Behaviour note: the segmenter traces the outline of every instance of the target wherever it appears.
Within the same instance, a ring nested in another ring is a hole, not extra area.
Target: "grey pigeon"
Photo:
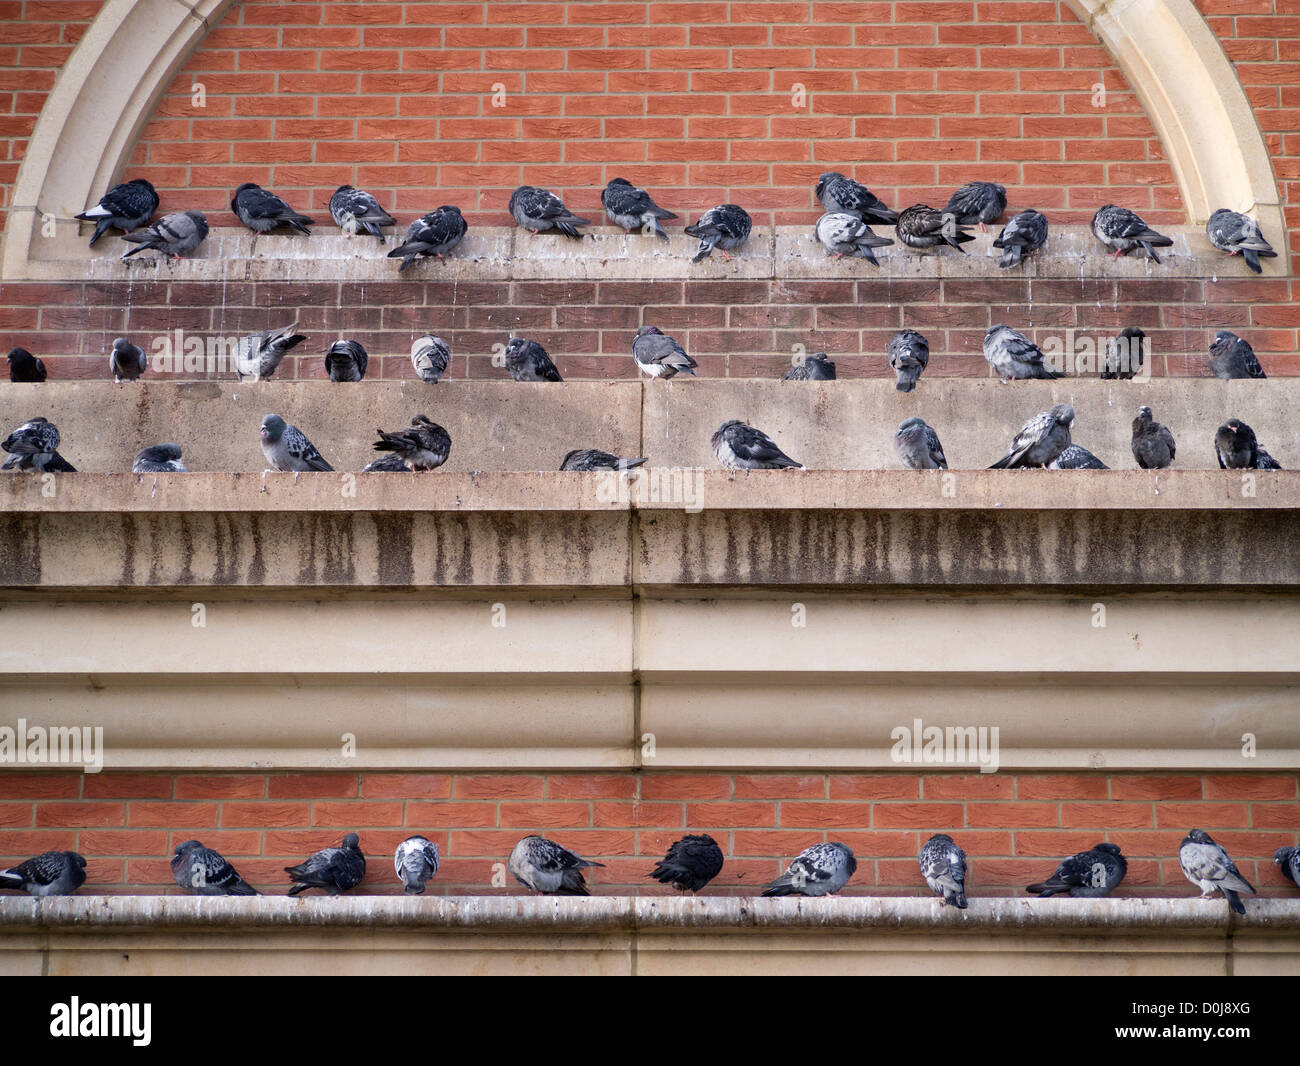
[[[563,380],[544,347],[540,343],[530,340],[516,337],[509,340],[504,353],[505,368],[516,382],[559,382]]]
[[[1122,881],[1127,871],[1127,862],[1117,845],[1103,842],[1096,844],[1093,848],[1062,860],[1054,874],[1044,882],[1028,885],[1025,890],[1042,898],[1058,894],[1067,894],[1072,897],[1094,898],[1109,896]]]
[[[673,338],[666,336],[655,326],[642,326],[636,333],[632,346],[632,354],[639,368],[652,378],[671,378],[679,372],[694,377],[694,369],[698,365]]]
[[[334,342],[325,354],[324,361],[330,382],[357,382],[363,380],[368,364],[368,354],[362,345],[354,340],[345,339]]]
[[[1110,469],[1095,454],[1080,445],[1071,443],[1054,459],[1047,465],[1047,469],[1056,470],[1081,469]]]
[[[983,343],[983,353],[988,363],[1003,383],[1018,379],[1056,379],[1059,375],[1045,366],[1043,351],[1021,333],[1012,328],[999,323],[988,328]]]
[[[1132,423],[1131,451],[1137,464],[1141,469],[1165,469],[1172,465],[1176,452],[1175,440],[1168,427],[1154,420],[1151,407],[1144,405],[1139,407],[1137,416]]]
[[[284,200],[254,183],[246,182],[237,188],[230,204],[231,210],[247,228],[258,234],[264,234],[282,225],[304,235],[310,235],[310,226],[315,225],[314,220],[295,212]]]
[[[303,433],[295,426],[286,423],[280,415],[269,414],[264,417],[260,432],[262,450],[267,461],[274,470],[284,472],[307,472],[318,471],[327,472],[333,470]]]
[[[691,835],[684,836],[672,844],[663,859],[657,863],[649,876],[663,884],[670,884],[679,891],[697,893],[719,874],[724,864],[723,853],[713,838],[707,834]]]
[[[945,213],[955,214],[959,225],[979,225],[983,231],[987,224],[995,222],[1007,210],[1006,188],[998,183],[975,181],[962,186],[953,193],[944,209]]]
[[[0,873],[0,889],[21,890],[35,897],[73,894],[86,880],[84,857],[74,851],[47,851]]]
[[[925,251],[933,249],[941,245],[946,245],[964,253],[961,244],[976,239],[963,228],[951,212],[942,212],[922,203],[906,208],[898,217],[897,232],[900,240],[909,247]]]
[[[1181,843],[1179,851],[1180,866],[1186,878],[1202,890],[1201,899],[1209,899],[1216,889],[1222,892],[1232,911],[1243,916],[1247,912],[1238,894],[1244,891],[1255,893],[1255,889],[1240,873],[1224,848],[1201,829],[1192,829]]]
[[[922,373],[928,364],[929,348],[927,339],[917,331],[910,329],[903,329],[893,335],[889,343],[887,353],[890,367],[896,372],[896,390],[905,393],[913,391]]]
[[[584,472],[599,471],[626,471],[640,466],[649,461],[644,457],[631,459],[621,458],[610,453],[595,449],[576,449],[566,453],[559,470]]]
[[[147,360],[145,351],[122,336],[114,340],[110,356],[110,372],[114,374],[115,382],[120,383],[124,378],[135,382],[147,369]]]
[[[890,209],[865,186],[839,172],[832,171],[821,174],[814,192],[815,196],[827,212],[841,212],[853,214],[865,222],[892,225],[898,221],[899,215]]]
[[[362,473],[377,472],[411,472],[405,463],[396,453],[388,453],[382,457],[372,461],[362,468]]]
[[[170,865],[174,880],[177,886],[197,895],[210,896],[226,895],[249,896],[261,895],[258,891],[244,881],[232,865],[216,851],[205,847],[198,840],[189,840],[176,847]]]
[[[778,896],[793,895],[814,896],[835,895],[845,886],[858,867],[852,851],[841,842],[815,844],[805,849],[791,863],[786,872],[768,885],[763,892],[762,896]]]
[[[1221,469],[1249,469],[1282,470],[1281,465],[1265,450],[1259,446],[1253,428],[1236,418],[1231,418],[1217,429],[1215,439],[1216,454]]]
[[[893,239],[876,235],[857,215],[846,212],[831,212],[821,216],[815,225],[814,236],[819,243],[837,258],[847,256],[864,258],[873,265],[880,266],[873,249],[895,244]]]
[[[609,220],[629,232],[636,231],[653,234],[666,241],[668,236],[659,224],[661,220],[674,220],[677,215],[658,206],[645,190],[634,186],[624,178],[618,177],[610,180],[600,197]]]
[[[1173,245],[1172,239],[1150,228],[1139,215],[1128,209],[1107,203],[1095,213],[1091,225],[1094,235],[1104,244],[1114,250],[1114,258],[1141,247],[1147,257],[1157,263],[1161,261],[1154,248]]]
[[[1145,360],[1146,334],[1140,327],[1124,327],[1116,338],[1107,338],[1100,374],[1101,379],[1131,379],[1142,370]]]
[[[282,329],[269,329],[241,338],[236,344],[234,355],[234,365],[239,380],[254,382],[265,380],[270,378],[287,352],[305,339],[305,335],[295,333],[297,321]]]
[[[1300,848],[1288,846],[1278,847],[1274,855],[1274,861],[1284,877],[1300,889]]]
[[[182,460],[182,447],[172,441],[145,448],[136,455],[131,471],[136,474],[170,472],[188,472]]]
[[[75,468],[57,452],[61,437],[56,426],[43,417],[37,417],[25,423],[10,433],[0,445],[10,456],[0,469],[34,472],[75,472]]]
[[[420,835],[415,835],[401,842],[396,849],[394,861],[395,871],[399,879],[404,884],[404,894],[423,894],[428,881],[436,875],[440,864],[440,856],[437,844]]]
[[[967,909],[967,903],[964,884],[967,871],[967,861],[965,853],[948,834],[940,833],[932,836],[920,850],[919,863],[924,878],[931,891],[942,898],[944,904],[963,909]]]
[[[451,439],[447,431],[423,414],[417,414],[408,428],[395,432],[376,431],[381,439],[373,444],[374,450],[394,452],[408,469],[423,471],[433,470],[444,464],[449,456]]]
[[[581,239],[583,235],[580,228],[591,224],[590,220],[576,216],[567,209],[560,198],[547,190],[523,184],[515,189],[510,198],[508,208],[518,225],[529,230],[535,235],[541,232],[554,230],[570,238]]]
[[[412,222],[408,228],[404,242],[388,253],[387,257],[403,259],[398,271],[402,272],[419,257],[431,257],[442,258],[462,241],[468,228],[459,208],[453,205],[442,205],[435,210]]]
[[[411,358],[413,367],[418,377],[427,383],[437,383],[447,371],[451,357],[451,351],[447,342],[437,335],[427,334],[416,339],[411,345]]]
[[[311,888],[319,888],[329,895],[338,895],[355,887],[363,880],[366,866],[365,859],[359,845],[359,836],[354,832],[349,832],[342,840],[341,846],[321,849],[300,864],[284,868],[294,883],[287,894],[295,896]]]
[[[1230,331],[1221,330],[1216,332],[1214,340],[1210,347],[1209,368],[1216,377],[1225,380],[1249,378],[1265,379],[1266,375],[1249,343]]]
[[[1017,434],[1006,456],[991,466],[990,469],[1007,469],[1033,467],[1045,467],[1060,455],[1070,444],[1070,428],[1075,416],[1074,410],[1068,403],[1055,404],[1049,411],[1039,413],[1027,422]]]
[[[7,355],[10,381],[14,383],[41,383],[47,379],[47,372],[43,361],[22,347],[14,347]]]
[[[805,357],[782,376],[782,380],[795,381],[823,381],[836,380],[836,364],[828,358],[826,352],[817,352]]]
[[[711,444],[718,459],[723,465],[733,469],[807,469],[788,456],[764,433],[737,420],[730,420],[723,423],[711,438]]]
[[[207,237],[209,228],[205,215],[198,211],[191,211],[169,214],[151,226],[123,235],[122,240],[139,245],[125,253],[121,258],[125,260],[143,251],[155,250],[172,259],[178,259],[194,251]]]
[[[1278,255],[1264,237],[1257,222],[1249,216],[1221,207],[1211,215],[1206,225],[1206,233],[1211,245],[1234,255],[1241,254],[1250,269],[1257,274],[1263,272],[1259,257],[1274,258]]]
[[[393,226],[397,223],[381,206],[372,194],[345,184],[339,187],[330,198],[328,207],[332,218],[349,238],[359,232],[364,232],[383,241],[382,227]]]
[[[117,228],[126,233],[146,226],[159,206],[159,198],[152,184],[147,179],[135,179],[129,182],[115,185],[106,192],[96,205],[75,216],[77,220],[95,223],[95,228],[89,243],[92,247],[109,228]]]
[[[1048,233],[1048,222],[1045,216],[1036,210],[1028,209],[1013,216],[992,243],[993,247],[1004,251],[998,263],[999,268],[1006,269],[1019,265],[1025,256],[1046,244]]]
[[[948,464],[936,432],[919,417],[911,417],[901,422],[893,438],[893,444],[896,455],[905,466],[911,469],[948,469]]]
[[[703,213],[693,225],[684,227],[685,234],[700,239],[699,249],[691,261],[697,263],[710,256],[714,248],[718,249],[724,260],[729,260],[728,252],[738,247],[748,239],[752,230],[752,217],[742,208],[734,204],[722,204]]]
[[[603,864],[583,859],[555,842],[536,835],[530,835],[520,840],[512,850],[508,863],[509,872],[523,885],[541,895],[563,895],[586,896],[590,894],[581,870],[592,867],[603,867]]]

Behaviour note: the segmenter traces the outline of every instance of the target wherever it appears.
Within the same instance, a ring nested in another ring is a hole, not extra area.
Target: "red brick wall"
[[[1196,894],[1177,868],[1176,849],[1189,827],[1204,827],[1229,850],[1240,869],[1264,895],[1296,895],[1271,861],[1277,846],[1300,844],[1300,804],[1295,773],[1227,774],[731,774],[727,773],[491,774],[105,774],[6,774],[0,808],[0,862],[7,864],[47,848],[80,850],[88,859],[88,892],[176,893],[166,861],[175,845],[193,836],[224,853],[258,889],[282,894],[289,887],[281,868],[356,830],[368,859],[368,877],[358,892],[399,893],[390,858],[398,841],[418,831],[438,843],[445,861],[431,892],[492,894],[492,869],[524,834],[538,831],[607,866],[591,874],[595,893],[664,892],[645,876],[670,843],[686,832],[709,831],[723,848],[728,863],[710,893],[747,894],[779,873],[800,849],[820,840],[840,840],[854,849],[860,866],[848,890],[851,894],[924,894],[915,856],[932,831],[949,831],[969,854],[971,896],[1023,894],[1023,886],[1052,872],[1058,859],[1105,838],[1119,844],[1130,860],[1123,895],[1187,897]],[[508,892],[526,891],[509,879]]]

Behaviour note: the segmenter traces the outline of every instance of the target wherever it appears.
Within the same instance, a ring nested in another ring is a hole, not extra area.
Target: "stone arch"
[[[122,173],[140,132],[166,88],[185,61],[235,0],[109,0],[65,64],[33,131],[14,189],[4,241],[3,279],[24,278],[37,249],[41,213],[65,220],[82,210]],[[1114,57],[1143,104],[1169,158],[1192,222],[1201,224],[1218,205],[1255,212],[1269,235],[1281,241],[1286,228],[1267,147],[1245,93],[1224,51],[1191,0],[1065,0]]]

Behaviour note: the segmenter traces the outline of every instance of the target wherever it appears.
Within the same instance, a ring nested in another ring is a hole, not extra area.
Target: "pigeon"
[[[342,840],[341,846],[321,849],[299,865],[283,868],[294,883],[287,894],[295,896],[311,888],[319,888],[331,896],[338,895],[357,886],[364,878],[366,864],[364,856],[359,846],[359,836],[354,832],[349,832]]]
[[[266,330],[241,338],[235,346],[234,363],[238,379],[242,381],[256,382],[268,379],[272,376],[286,353],[305,339],[305,335],[295,333],[297,321],[286,327]]]
[[[109,228],[117,228],[125,233],[146,226],[159,206],[159,198],[153,185],[147,179],[135,179],[129,182],[115,185],[106,192],[96,205],[75,216],[77,220],[95,223],[95,228],[89,243],[92,247]]]
[[[1300,887],[1300,848],[1286,846],[1277,848],[1274,857],[1274,862],[1279,868],[1284,877],[1298,887]]]
[[[670,884],[679,891],[697,893],[719,874],[724,864],[723,853],[713,838],[706,834],[688,834],[673,843],[669,848],[663,860],[658,862],[649,876],[664,884]]]
[[[313,219],[298,214],[283,200],[254,183],[245,182],[236,189],[230,205],[232,211],[246,227],[258,234],[264,234],[282,225],[290,227],[293,231],[310,236],[310,226],[315,224]]]
[[[821,216],[815,225],[814,236],[819,243],[837,258],[846,256],[863,258],[875,266],[880,265],[872,249],[895,244],[893,239],[875,235],[871,228],[856,215],[846,212],[831,212]]]
[[[47,372],[43,361],[22,347],[15,347],[7,354],[10,381],[14,383],[41,383],[47,379]]]
[[[402,273],[416,258],[430,256],[441,258],[460,243],[469,228],[457,206],[443,205],[411,223],[402,244],[388,253],[387,257],[403,259],[397,272]]]
[[[144,350],[121,336],[114,340],[110,356],[110,371],[114,376],[115,382],[120,383],[125,379],[135,382],[147,369],[147,359]]]
[[[697,263],[708,257],[716,246],[725,260],[731,259],[726,253],[738,247],[749,238],[752,228],[752,219],[745,210],[734,204],[722,204],[703,213],[693,225],[684,227],[685,234],[700,239],[699,249],[691,262]]]
[[[1043,351],[1018,331],[999,323],[992,326],[987,330],[983,343],[983,352],[987,362],[1003,383],[1018,379],[1030,379],[1034,378],[1051,380],[1061,376],[1045,366]]]
[[[61,437],[56,426],[43,417],[37,417],[25,423],[10,433],[0,445],[10,456],[0,469],[39,472],[75,472],[75,468],[64,459],[57,450]]]
[[[1243,915],[1247,912],[1238,894],[1244,891],[1255,893],[1255,889],[1240,873],[1224,848],[1201,829],[1192,829],[1181,843],[1179,851],[1180,866],[1185,877],[1202,890],[1201,899],[1209,899],[1216,888],[1221,891],[1233,912]]]
[[[1140,327],[1124,327],[1118,336],[1107,340],[1100,375],[1101,379],[1131,379],[1142,370],[1145,357],[1146,334]]]
[[[711,444],[718,459],[723,465],[733,469],[807,469],[803,465],[790,458],[764,433],[735,419],[724,422],[711,438]]]
[[[171,259],[178,259],[196,249],[207,237],[209,230],[208,223],[203,213],[192,210],[167,215],[151,226],[123,235],[122,240],[139,245],[126,252],[121,258],[125,260],[145,250],[156,250]]]
[[[1047,465],[1047,469],[1056,470],[1081,469],[1110,469],[1096,455],[1080,445],[1071,443],[1054,459]]]
[[[1117,845],[1105,842],[1096,844],[1090,851],[1081,852],[1063,860],[1049,880],[1027,886],[1025,891],[1043,898],[1065,893],[1073,897],[1096,898],[1110,895],[1123,879],[1127,870],[1127,862]]]
[[[1070,427],[1076,413],[1068,403],[1055,404],[1049,411],[1039,413],[1027,422],[1017,434],[1006,456],[991,466],[990,469],[1008,469],[1046,466],[1059,456],[1070,444]]]
[[[1093,233],[1104,244],[1114,250],[1114,257],[1128,253],[1140,247],[1148,258],[1159,264],[1161,260],[1153,248],[1173,245],[1172,239],[1153,230],[1134,211],[1108,203],[1096,212],[1091,223]]]
[[[1207,237],[1213,246],[1234,255],[1241,254],[1250,269],[1257,274],[1263,272],[1259,257],[1274,258],[1278,255],[1263,236],[1258,223],[1249,216],[1221,207],[1211,215],[1206,226]]]
[[[1265,450],[1259,446],[1253,429],[1237,418],[1231,418],[1217,429],[1215,439],[1216,454],[1221,469],[1249,469],[1282,470],[1281,465]]]
[[[543,231],[555,230],[570,238],[581,239],[583,235],[579,227],[591,225],[590,220],[573,215],[565,206],[560,198],[545,189],[524,185],[515,189],[510,198],[508,208],[518,225],[529,230],[535,235]]]
[[[446,341],[439,337],[431,334],[427,334],[414,340],[411,347],[412,364],[418,377],[427,383],[437,383],[447,371],[451,356],[450,348]]]
[[[944,904],[963,909],[968,908],[964,885],[967,869],[966,855],[948,834],[940,833],[932,836],[920,850],[919,863],[924,879],[932,891],[942,898]]]
[[[182,460],[182,447],[172,441],[145,448],[136,455],[131,471],[136,474],[170,472],[188,472]]]
[[[919,378],[928,364],[929,354],[928,341],[923,335],[913,329],[904,329],[894,334],[889,343],[888,350],[888,359],[890,367],[896,371],[896,390],[905,393],[913,391]]]
[[[0,872],[0,889],[22,890],[34,897],[73,894],[86,880],[84,857],[75,851],[47,851],[21,863],[15,867]]]
[[[838,172],[830,171],[820,175],[814,194],[825,210],[833,213],[840,212],[852,214],[860,218],[863,222],[895,225],[900,215],[890,209],[867,188],[856,181]]]
[[[562,378],[542,345],[531,340],[516,337],[509,340],[504,353],[505,366],[511,377],[518,382],[563,382]]]
[[[362,468],[362,473],[377,472],[410,472],[410,469],[400,457],[392,452],[372,461]]]
[[[349,238],[358,232],[364,232],[383,241],[382,227],[395,226],[396,222],[381,206],[372,194],[345,184],[339,187],[329,199],[329,211],[335,222]]]
[[[632,346],[632,354],[639,368],[652,378],[671,378],[678,373],[694,376],[694,370],[698,365],[673,338],[666,336],[655,326],[642,326],[636,333]]]
[[[404,894],[423,894],[428,880],[432,879],[437,873],[440,863],[439,850],[436,843],[430,841],[422,835],[415,835],[401,842],[397,847],[394,861],[395,871],[399,879],[404,884]]]
[[[451,439],[447,431],[423,414],[417,414],[408,428],[395,432],[376,431],[381,439],[373,444],[375,451],[394,452],[408,469],[422,471],[434,470],[444,464],[449,456]]]
[[[1048,236],[1048,223],[1046,217],[1036,210],[1028,209],[1013,216],[992,243],[993,248],[1002,249],[1003,253],[998,264],[999,268],[1006,269],[1019,265],[1025,256],[1043,246]]]
[[[612,178],[601,194],[601,202],[610,221],[629,232],[637,230],[647,234],[652,233],[666,242],[669,238],[660,225],[660,221],[678,219],[677,215],[658,206],[645,190],[634,186],[624,178]]]
[[[363,379],[368,365],[368,354],[361,344],[353,340],[338,340],[332,344],[325,354],[324,361],[331,382],[357,382]]]
[[[945,213],[953,214],[961,225],[979,225],[982,231],[986,229],[986,224],[994,222],[1006,211],[1007,200],[1005,187],[996,183],[975,181],[963,185],[953,193],[944,209]]]
[[[644,456],[632,459],[622,458],[597,449],[576,449],[566,453],[559,470],[584,472],[601,471],[626,471],[641,466],[649,460]]]
[[[836,364],[828,358],[825,352],[817,352],[804,358],[783,375],[781,380],[796,381],[817,381],[836,380]]]
[[[1228,330],[1221,330],[1216,333],[1210,348],[1209,368],[1217,378],[1224,380],[1248,378],[1265,379],[1266,375],[1249,343]]]
[[[841,842],[815,844],[805,849],[789,866],[786,872],[768,885],[763,892],[762,896],[777,896],[794,895],[813,896],[834,895],[842,889],[856,870],[857,864],[853,852]]]
[[[909,469],[947,469],[948,465],[939,439],[934,430],[918,417],[912,417],[901,422],[893,438],[894,450],[900,461]]]
[[[264,417],[260,430],[261,446],[266,460],[274,470],[282,472],[304,472],[319,471],[328,472],[333,470],[303,433],[295,426],[286,423],[280,415],[269,414]]]
[[[1140,469],[1165,469],[1172,465],[1176,452],[1175,440],[1168,427],[1154,420],[1150,406],[1143,405],[1138,408],[1138,413],[1132,424],[1131,451]]]
[[[555,842],[536,835],[531,835],[521,839],[512,850],[507,867],[517,881],[541,895],[565,895],[590,896],[582,871],[590,867],[603,867],[603,864],[583,859]]]
[[[897,232],[902,243],[914,249],[929,250],[944,244],[964,253],[961,244],[973,240],[974,236],[961,227],[953,213],[938,211],[925,204],[918,204],[904,210],[898,217]]]
[[[176,847],[170,865],[176,885],[197,895],[211,896],[226,895],[253,896],[261,894],[246,882],[242,878],[230,863],[216,851],[206,847],[196,840],[189,840]]]

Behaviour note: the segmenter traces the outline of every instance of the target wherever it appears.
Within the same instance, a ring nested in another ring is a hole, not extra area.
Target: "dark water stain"
[[[414,515],[409,513],[390,513],[375,514],[375,524],[378,580],[381,585],[408,586],[414,583],[413,563]]]
[[[0,584],[13,586],[22,585],[40,585],[42,572],[40,544],[41,526],[40,516],[34,513],[0,515]]]

